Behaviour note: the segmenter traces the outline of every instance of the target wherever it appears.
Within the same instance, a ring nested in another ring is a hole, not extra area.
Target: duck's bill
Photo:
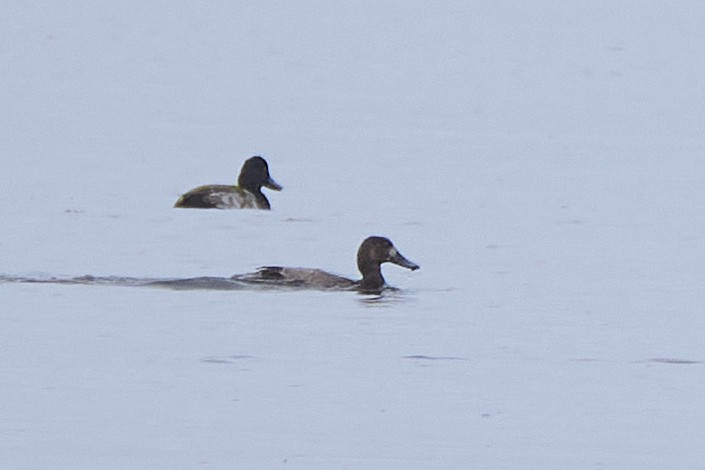
[[[399,253],[398,251],[394,250],[394,253],[391,254],[390,261],[391,262],[397,265],[404,267],[413,271],[419,269],[420,266],[413,262],[409,260]]]
[[[277,191],[279,191],[283,189],[284,188],[280,185],[270,177],[264,184],[264,186],[270,189]]]

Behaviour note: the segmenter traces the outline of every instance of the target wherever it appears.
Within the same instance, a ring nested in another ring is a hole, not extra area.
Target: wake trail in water
[[[59,277],[46,275],[24,276],[6,275],[0,274],[0,284],[7,283],[42,284],[78,285],[157,288],[181,291],[288,291],[296,290],[351,291],[350,289],[330,288],[312,288],[296,281],[286,282],[255,279],[251,279],[246,275],[237,275],[229,278],[221,277],[169,278],[146,278],[115,276],[100,276],[86,275],[75,277]],[[365,304],[374,305],[386,304],[399,300],[399,289],[387,285],[382,292],[373,295],[365,294],[362,300]]]
[[[176,290],[241,290],[253,287],[233,279],[218,277],[176,278],[143,278],[112,276],[94,276],[88,275],[76,277],[33,277],[0,275],[0,283],[21,283],[44,284],[83,285],[119,286],[132,287],[149,287],[164,288]]]

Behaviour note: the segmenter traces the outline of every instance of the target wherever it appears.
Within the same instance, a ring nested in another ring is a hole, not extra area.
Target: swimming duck
[[[270,209],[270,203],[261,191],[262,185],[277,192],[283,188],[272,179],[269,173],[267,162],[261,156],[254,156],[244,161],[238,180],[238,186],[224,185],[208,185],[197,187],[182,195],[173,206],[179,208],[207,208],[228,209],[243,208]]]
[[[232,276],[233,280],[251,283],[263,283],[317,289],[350,289],[357,290],[363,293],[379,293],[387,286],[381,272],[381,264],[390,262],[411,270],[416,270],[420,268],[417,264],[407,259],[397,250],[389,239],[378,236],[371,236],[364,240],[357,251],[357,263],[363,279],[356,281],[318,269],[271,266],[262,267],[255,273]]]

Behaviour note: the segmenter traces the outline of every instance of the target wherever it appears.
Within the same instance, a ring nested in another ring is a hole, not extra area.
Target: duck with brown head
[[[357,258],[358,268],[362,275],[362,279],[356,281],[318,269],[308,268],[298,268],[274,266],[267,266],[260,268],[257,272],[243,275],[235,275],[231,279],[241,282],[314,289],[332,289],[355,290],[367,294],[378,294],[387,286],[381,272],[381,265],[388,262],[404,267],[413,271],[419,269],[418,265],[404,257],[396,248],[388,238],[377,236],[371,236],[364,240],[358,249]]]
[[[269,173],[267,162],[261,156],[254,156],[245,161],[238,178],[238,185],[208,185],[197,187],[182,195],[176,202],[174,207],[181,208],[206,208],[229,209],[243,208],[270,209],[270,203],[261,190],[263,186],[278,192],[283,188],[272,179]]]
[[[358,281],[357,289],[364,292],[372,292],[381,290],[386,284],[381,272],[381,264],[389,262],[414,271],[421,267],[404,257],[396,248],[389,239],[378,236],[372,236],[363,241],[358,250],[357,257],[358,268],[362,275],[362,279]]]

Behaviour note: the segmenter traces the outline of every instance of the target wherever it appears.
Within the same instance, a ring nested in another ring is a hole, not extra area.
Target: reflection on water
[[[391,307],[402,302],[408,302],[409,298],[408,295],[404,295],[403,291],[395,287],[387,286],[382,292],[375,294],[361,294],[359,301],[361,304],[367,307]]]

